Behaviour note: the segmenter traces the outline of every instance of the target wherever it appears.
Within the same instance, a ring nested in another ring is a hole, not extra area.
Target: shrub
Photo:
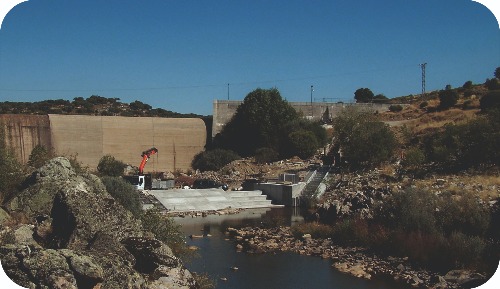
[[[449,263],[448,254],[444,251],[446,244],[446,240],[442,234],[436,233],[426,233],[419,231],[412,231],[398,230],[394,232],[393,253],[399,254],[401,256],[407,256],[412,260],[436,267],[437,268],[443,269],[443,264]]]
[[[471,89],[473,85],[472,81],[468,80],[470,81],[466,81],[462,87],[462,88],[467,89]]]
[[[399,112],[403,110],[403,107],[400,105],[393,105],[389,106],[389,111],[394,112]]]
[[[50,159],[54,156],[52,152],[48,150],[45,146],[41,145],[36,145],[33,149],[29,157],[27,165],[34,168],[39,168],[44,165],[44,163]]]
[[[121,161],[115,159],[113,156],[109,155],[104,155],[100,160],[97,167],[98,172],[102,175],[107,176],[115,176],[115,177],[123,175],[123,171],[126,166],[126,164]]]
[[[472,100],[465,100],[462,105],[462,109],[466,110],[467,109],[471,109],[472,107],[472,102],[473,104]]]
[[[436,212],[438,224],[445,234],[450,234],[453,232],[461,232],[468,235],[475,236],[484,236],[489,226],[490,220],[490,215],[488,210],[479,203],[477,197],[465,192],[459,192],[457,197],[450,194],[443,194],[443,195],[438,205],[439,210]]]
[[[460,232],[453,232],[448,239],[448,244],[447,248],[448,254],[451,260],[450,261],[454,263],[455,266],[459,266],[463,267],[473,265],[478,262],[481,258],[484,251],[486,247],[486,242],[481,238],[477,236],[469,236]]]
[[[120,177],[103,176],[101,179],[106,188],[107,192],[120,203],[123,207],[131,212],[135,217],[139,217],[142,212],[142,208],[137,190],[129,183]]]
[[[300,238],[301,237],[305,234],[310,234],[314,238],[328,238],[332,237],[334,230],[332,229],[334,228],[329,225],[317,223],[300,223],[302,224],[297,224],[292,226],[291,229],[292,233],[296,238]]]
[[[271,148],[260,148],[256,150],[255,155],[255,161],[260,164],[273,162],[277,160],[279,156],[277,152]]]
[[[438,96],[440,100],[440,105],[439,103],[438,109],[444,110],[448,109],[452,107],[457,103],[459,95],[456,91],[450,88],[448,89],[442,90],[440,91]]]
[[[14,155],[10,149],[6,144],[3,127],[0,123],[0,204],[10,199],[17,192],[17,188],[24,178],[23,167],[17,160]]]
[[[405,167],[410,168],[410,169],[417,168],[423,164],[425,160],[425,156],[424,152],[420,149],[416,147],[412,147],[406,151],[405,156],[401,164]]]
[[[218,171],[226,165],[235,160],[240,159],[240,156],[231,150],[217,149],[201,152],[195,156],[192,162],[192,168],[202,171]]]
[[[409,232],[416,231],[414,232],[433,233],[437,231],[436,217],[434,215],[437,202],[437,197],[433,194],[424,190],[409,189],[409,190],[394,193],[390,198],[386,200],[385,212],[382,215],[386,224],[390,225],[394,229],[398,229],[402,231]]]
[[[488,90],[500,90],[500,79],[496,78],[492,78],[494,79],[487,79],[484,83]]]
[[[480,103],[480,107],[482,111],[485,111],[496,108],[500,108],[500,90],[492,90],[494,91],[490,91],[482,97],[481,96]]]
[[[333,239],[338,243],[344,245],[350,245],[354,244],[364,246],[368,245],[370,242],[370,234],[368,224],[366,220],[362,219],[345,219],[340,222],[334,225]]]
[[[428,106],[428,102],[426,101],[422,101],[424,102],[420,103],[419,107],[422,109]]]
[[[154,234],[157,239],[163,242],[171,248],[175,255],[185,260],[194,256],[193,251],[189,250],[185,242],[185,238],[181,230],[181,226],[175,223],[173,219],[164,215],[158,209],[150,209],[141,215],[141,221],[144,229]]]

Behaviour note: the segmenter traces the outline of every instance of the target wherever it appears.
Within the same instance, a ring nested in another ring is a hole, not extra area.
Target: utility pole
[[[310,89],[311,99],[311,120],[313,117],[313,94],[314,88],[313,90],[313,85],[311,85],[311,91]]]
[[[229,101],[229,85],[231,84],[227,83],[227,98]]]
[[[421,95],[422,99],[424,97],[426,92],[425,85],[425,72],[426,64],[428,63],[422,63],[424,64],[420,64],[420,65],[422,72],[422,91]]]

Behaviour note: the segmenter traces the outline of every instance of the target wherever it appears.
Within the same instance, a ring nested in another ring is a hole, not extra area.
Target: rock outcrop
[[[8,276],[18,284],[27,288],[72,288],[79,289],[110,288],[114,289],[131,288],[143,289],[156,288],[197,288],[196,282],[191,274],[168,246],[144,232],[140,221],[135,218],[107,193],[99,178],[90,174],[78,175],[65,158],[55,158],[31,175],[25,182],[25,189],[10,202],[8,209],[24,213],[33,220],[33,224],[0,226],[0,256],[3,268]]]

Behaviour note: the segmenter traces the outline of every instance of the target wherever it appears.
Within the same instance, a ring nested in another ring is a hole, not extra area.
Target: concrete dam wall
[[[185,170],[190,168],[193,157],[205,148],[206,136],[206,128],[203,120],[194,118],[117,117],[113,116],[57,115],[40,116],[20,115],[0,115],[0,122],[3,126],[7,143],[13,150],[20,161],[26,163],[32,150],[36,145],[40,144],[53,149],[59,155],[77,155],[77,159],[91,169],[95,169],[101,157],[107,154],[113,155],[117,159],[134,166],[138,166],[141,160],[141,153],[154,146],[160,151],[151,157],[145,168],[145,172]]]
[[[328,107],[328,113],[330,118],[334,118],[343,108],[350,106],[354,106],[360,109],[374,111],[383,112],[388,111],[391,104],[363,103],[342,103],[320,102],[289,102],[290,105],[298,112],[308,119],[318,120],[322,118]],[[234,114],[235,114],[238,107],[244,101],[238,100],[214,100],[213,105],[213,116],[212,137],[214,137],[220,132],[221,132],[225,124],[229,122]]]

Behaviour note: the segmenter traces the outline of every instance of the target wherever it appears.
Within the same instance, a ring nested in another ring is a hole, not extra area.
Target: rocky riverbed
[[[294,252],[302,255],[315,256],[332,260],[332,267],[337,270],[361,278],[369,279],[378,278],[391,278],[405,286],[419,288],[469,288],[484,283],[486,279],[485,275],[466,270],[453,270],[443,275],[420,268],[414,267],[407,258],[387,256],[387,257],[378,256],[364,248],[358,247],[343,247],[335,245],[331,239],[315,239],[306,234],[297,239],[292,233],[290,227],[279,227],[267,229],[252,227],[247,227],[239,229],[228,228],[226,234],[236,242],[236,250],[248,253],[259,254],[263,253]]]

